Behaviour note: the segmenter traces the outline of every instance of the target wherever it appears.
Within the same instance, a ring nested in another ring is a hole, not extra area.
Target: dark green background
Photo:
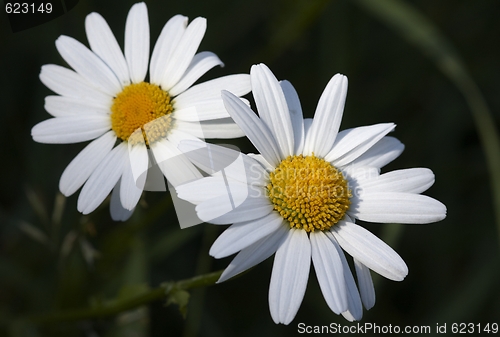
[[[265,62],[279,79],[288,79],[298,91],[306,117],[312,117],[319,97],[328,80],[338,71],[349,77],[349,89],[341,129],[383,122],[394,122],[398,125],[393,135],[407,145],[403,155],[384,170],[415,167],[430,167],[436,175],[436,183],[425,193],[445,203],[448,209],[448,217],[439,223],[424,225],[386,225],[362,224],[392,245],[409,265],[409,275],[402,283],[376,278],[377,303],[373,309],[365,313],[362,321],[385,325],[430,325],[434,329],[436,324],[453,323],[500,323],[499,258],[499,236],[493,213],[491,185],[484,155],[470,111],[461,93],[436,67],[429,59],[390,28],[352,1],[346,0],[319,1],[226,0],[192,1],[148,1],[152,47],[162,27],[171,16],[179,13],[190,17],[203,16],[208,19],[208,29],[200,49],[214,51],[225,63],[225,68],[211,70],[202,80],[233,73],[249,72],[251,64]],[[99,1],[81,0],[73,10],[53,21],[22,32],[12,33],[5,13],[0,14],[0,124],[2,128],[0,144],[0,336],[121,336],[226,336],[289,336],[297,333],[297,324],[303,322],[308,325],[349,324],[329,310],[321,294],[312,269],[305,298],[295,319],[289,326],[275,325],[270,317],[267,300],[272,258],[240,277],[193,293],[186,321],[176,306],[154,301],[147,309],[115,318],[64,323],[41,328],[14,319],[31,314],[86,307],[95,302],[135,293],[147,285],[154,287],[165,281],[189,278],[200,273],[224,268],[231,259],[215,260],[208,256],[208,248],[224,226],[203,225],[181,230],[169,203],[169,194],[147,192],[132,219],[124,224],[111,221],[107,203],[85,218],[76,211],[77,193],[66,200],[61,212],[61,221],[52,220],[53,208],[65,202],[58,195],[58,181],[63,170],[85,144],[49,145],[35,143],[30,136],[31,126],[50,117],[43,109],[45,96],[52,93],[38,80],[40,66],[50,63],[65,65],[53,43],[62,33],[87,43],[84,27],[85,16],[94,10],[105,17],[122,47],[126,15],[134,1]],[[498,127],[500,102],[500,20],[500,2],[496,0],[406,0],[436,25],[454,46],[489,105]],[[46,242],[38,241],[19,228],[21,223],[27,223],[47,235]],[[91,244],[100,254],[91,265],[83,258],[81,244]],[[233,142],[248,153],[254,150],[245,138]]]

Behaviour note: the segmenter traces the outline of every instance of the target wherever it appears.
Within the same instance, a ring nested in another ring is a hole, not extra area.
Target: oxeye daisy
[[[363,304],[368,310],[376,303],[370,269],[391,280],[402,281],[408,273],[407,265],[394,250],[365,228],[355,223],[356,218],[367,222],[423,224],[442,220],[446,215],[446,207],[437,200],[420,194],[433,184],[434,176],[431,170],[423,168],[406,169],[380,174],[380,169],[403,152],[403,145],[396,139],[386,135],[396,127],[393,123],[378,124],[339,131],[347,90],[347,77],[337,74],[330,80],[321,96],[313,119],[303,119],[299,98],[291,84],[286,81],[279,82],[267,67],[262,64],[252,67],[250,75],[253,95],[260,118],[234,94],[224,91],[222,96],[228,112],[261,154],[245,155],[223,147],[189,141],[181,142],[180,149],[200,168],[209,171],[214,161],[228,166],[210,176],[176,187],[179,197],[196,204],[197,214],[202,220],[216,224],[233,224],[214,241],[209,253],[217,259],[237,253],[218,281],[222,282],[248,269],[275,254],[269,290],[269,305],[272,318],[277,323],[289,324],[295,316],[303,299],[312,262],[323,295],[331,310],[351,321],[361,319]],[[356,283],[343,251],[352,256],[357,278]]]
[[[172,186],[201,177],[199,172],[177,149],[179,141],[185,139],[242,137],[243,133],[229,117],[219,93],[223,89],[232,90],[237,96],[250,92],[249,74],[229,75],[197,84],[193,84],[212,67],[224,65],[213,52],[196,52],[206,31],[206,18],[197,17],[188,26],[188,17],[175,15],[165,24],[150,56],[150,40],[147,8],[145,3],[137,3],[131,7],[126,20],[124,50],[123,54],[107,22],[97,12],[86,16],[85,27],[90,48],[69,36],[60,36],[56,41],[57,50],[72,69],[52,64],[42,66],[40,80],[57,95],[46,96],[45,108],[54,118],[43,121],[33,127],[32,138],[39,143],[74,143],[92,140],[74,159],[63,172],[59,186],[62,193],[68,197],[84,185],[78,199],[78,210],[84,214],[94,211],[113,190],[110,209],[114,220],[126,220],[138,202],[146,181],[144,174],[155,161]]]

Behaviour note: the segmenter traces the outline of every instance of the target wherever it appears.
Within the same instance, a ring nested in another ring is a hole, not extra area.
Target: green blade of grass
[[[490,173],[493,199],[493,206],[500,241],[500,138],[492,115],[485,100],[476,84],[468,72],[464,63],[449,41],[432,22],[411,5],[399,0],[352,0],[359,6],[389,26],[404,39],[430,58],[439,70],[448,77],[463,95],[470,109],[486,157],[488,169]]]

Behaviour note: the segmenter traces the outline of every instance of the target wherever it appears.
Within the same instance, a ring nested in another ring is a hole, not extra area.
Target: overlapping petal
[[[218,283],[222,282],[254,266],[263,261],[275,253],[289,234],[289,230],[285,226],[281,226],[269,236],[265,237],[240,251],[226,268],[217,282]]]
[[[75,98],[94,103],[96,103],[104,108],[109,109],[112,103],[112,95],[109,95],[99,90],[91,84],[79,74],[74,71],[58,65],[48,64],[41,67],[40,79],[43,84],[56,93],[62,96]]]
[[[422,193],[432,186],[435,180],[435,176],[431,170],[426,168],[410,168],[412,169],[397,170],[386,173],[362,183],[360,187],[364,193],[377,192],[395,192],[418,193]]]
[[[325,160],[330,162],[337,167],[341,167],[350,163],[360,156],[381,139],[388,133],[394,129],[395,125],[392,123],[385,123],[375,125],[355,128],[342,131],[338,134],[332,149],[325,157]]]
[[[59,186],[60,191],[66,196],[70,196],[80,188],[103,159],[111,150],[116,140],[115,132],[109,131],[86,146],[69,164],[64,171],[60,179]]]
[[[127,153],[127,148],[126,144],[122,143],[109,152],[92,173],[82,189],[78,199],[77,209],[84,214],[88,214],[96,209],[109,194],[122,175],[126,163]]]
[[[148,158],[148,154],[146,146],[141,144],[142,145],[128,146],[128,154],[121,180],[120,193],[120,199],[123,207],[128,210],[134,209],[138,202],[143,191],[147,176],[148,166],[149,162]]]
[[[280,85],[286,100],[290,116],[290,118],[293,130],[294,142],[294,148],[293,153],[296,154],[302,153],[303,148],[305,140],[304,122],[302,110],[300,100],[297,93],[292,85],[289,81],[284,80],[280,81]]]
[[[210,99],[221,99],[221,90],[226,90],[237,96],[241,96],[246,94],[251,91],[250,78],[249,74],[234,74],[213,79],[193,86],[177,96],[173,99],[174,109],[182,109],[197,106],[199,102],[203,102]]]
[[[222,97],[227,109],[232,118],[245,133],[249,139],[269,163],[276,167],[281,160],[280,153],[279,146],[271,131],[249,108],[237,97],[226,91],[222,91]]]
[[[194,56],[190,64],[182,77],[169,91],[170,95],[174,97],[188,89],[190,87],[202,76],[209,70],[218,65],[223,66],[224,65],[220,59],[214,53],[210,52],[200,52]]]
[[[397,139],[393,137],[387,136],[383,138],[352,162],[348,165],[352,168],[357,167],[374,167],[381,168],[391,162],[395,159],[402,153],[404,149],[404,145]]]
[[[356,259],[368,267],[386,278],[397,281],[402,281],[408,272],[408,269],[405,263],[399,255],[391,248],[381,240],[365,229],[353,223],[345,221],[341,221],[332,227],[330,231],[343,249]]]
[[[328,83],[321,96],[316,109],[311,127],[306,136],[303,153],[310,156],[313,152],[318,157],[323,157],[331,150],[336,138],[340,125],[342,119],[344,106],[347,93],[347,77],[337,73]]]
[[[255,220],[234,223],[221,234],[213,244],[209,252],[210,255],[216,258],[223,258],[238,252],[253,244],[263,238],[270,235],[281,227],[283,226],[283,218],[278,214],[273,212],[263,217]]]
[[[269,303],[271,315],[275,323],[289,324],[295,316],[299,308],[304,296],[308,279],[311,260],[311,244],[306,232],[299,229],[290,229],[286,238],[276,252],[271,278],[269,290]]]
[[[342,313],[348,309],[347,292],[343,266],[338,252],[328,237],[321,231],[314,231],[309,234],[309,238],[311,242],[312,252],[312,259],[314,267],[322,293],[327,303],[331,310],[338,314]]]
[[[202,40],[206,30],[206,18],[198,17],[191,22],[184,31],[182,37],[174,49],[171,49],[168,61],[165,65],[164,74],[160,84],[163,89],[168,91],[181,79],[192,60]]]
[[[164,77],[167,76],[166,71],[167,67],[166,66],[171,60],[171,55],[181,40],[187,26],[188,18],[181,15],[175,15],[166,23],[161,32],[155,45],[151,56],[150,69],[150,77],[151,83],[161,85]]]
[[[80,75],[98,89],[111,96],[113,96],[121,91],[122,87],[118,79],[109,66],[105,63],[95,54],[80,42],[73,38],[62,35],[56,41],[56,46],[58,51],[65,61]]]
[[[117,41],[105,19],[99,14],[95,12],[88,15],[85,20],[85,27],[88,40],[92,51],[102,59],[111,69],[118,78],[122,86],[130,85],[130,77],[126,60]]]
[[[370,309],[374,306],[376,298],[375,293],[373,281],[371,276],[370,271],[366,266],[355,258],[354,259],[354,264],[357,276],[361,298],[364,306],[368,311]]]
[[[266,124],[273,134],[277,143],[281,158],[285,158],[293,154],[294,148],[294,137],[292,124],[289,109],[282,89],[277,79],[265,64],[253,65],[250,72],[252,84],[252,91],[261,120]]]

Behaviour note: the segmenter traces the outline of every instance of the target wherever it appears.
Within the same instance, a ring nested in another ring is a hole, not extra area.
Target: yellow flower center
[[[281,162],[270,175],[270,181],[267,187],[269,197],[274,205],[274,209],[279,212],[282,217],[289,222],[291,228],[301,228],[308,232],[316,230],[327,230],[340,221],[348,209],[352,195],[346,180],[341,172],[324,159],[313,156],[290,156]]]
[[[112,128],[120,139],[130,142],[133,144],[146,142],[149,145],[166,136],[171,126],[171,117],[170,115],[173,110],[169,94],[156,85],[144,82],[127,85],[115,98],[111,110]],[[139,129],[143,132],[133,132]]]

